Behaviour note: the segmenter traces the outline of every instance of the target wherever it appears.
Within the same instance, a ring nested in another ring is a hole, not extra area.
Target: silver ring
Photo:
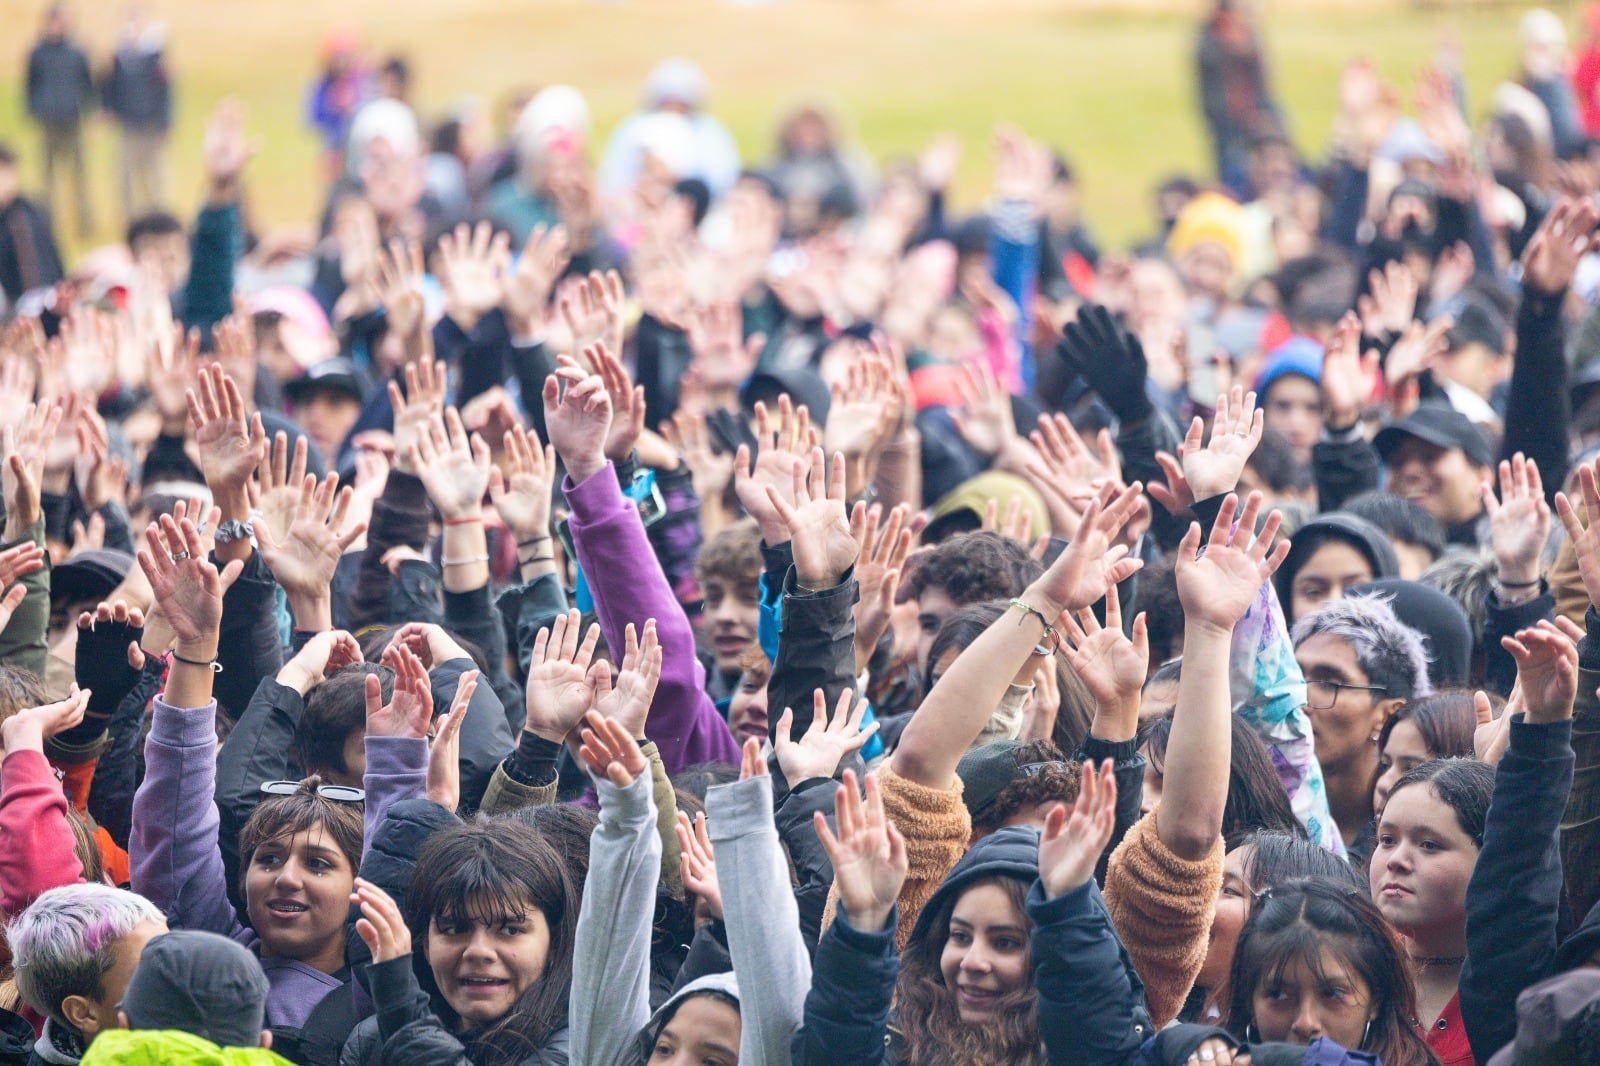
[[[188,559],[191,557],[189,552],[185,551],[182,551],[171,554],[171,559],[174,564]]]
[[[1202,1050],[1197,1053],[1197,1057],[1200,1061],[1205,1062],[1214,1061],[1216,1057],[1216,1052],[1208,1050]]]

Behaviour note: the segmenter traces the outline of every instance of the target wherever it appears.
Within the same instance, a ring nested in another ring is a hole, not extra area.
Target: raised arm
[[[577,925],[569,1015],[570,1061],[588,1066],[620,1066],[635,1060],[637,1035],[650,1017],[649,982],[651,925],[661,861],[661,848],[646,758],[626,727],[595,712],[588,717],[580,752],[600,800],[600,821],[591,838],[590,872]]]
[[[704,671],[695,656],[692,630],[652,550],[634,504],[624,497],[604,453],[611,420],[611,401],[604,378],[565,366],[547,380],[543,397],[550,440],[568,470],[564,491],[572,512],[570,526],[578,559],[589,584],[608,645],[614,648],[624,645],[624,629],[629,622],[639,627],[654,617],[663,653],[662,675],[649,718],[649,738],[656,743],[669,775],[697,762],[737,762],[738,745],[704,690]]]
[[[1137,483],[1114,495],[1109,485],[1086,510],[1079,534],[1048,570],[1012,602],[1007,612],[956,659],[907,725],[890,763],[895,775],[927,788],[945,790],[956,787],[956,764],[988,720],[1011,679],[1063,613],[1090,606],[1104,596],[1108,588],[1140,569],[1140,561],[1127,558],[1126,547],[1111,547],[1112,541],[1138,505],[1141,487]]]
[[[232,935],[241,930],[229,901],[218,837],[219,817],[213,794],[216,771],[215,701],[212,696],[213,668],[217,655],[223,592],[243,566],[235,560],[220,572],[205,556],[197,528],[188,517],[179,522],[165,516],[147,531],[147,548],[139,552],[139,562],[152,587],[154,599],[176,638],[165,692],[156,699],[150,733],[146,743],[146,776],[134,799],[130,854],[133,888],[165,910],[174,925]]]
[[[1519,453],[1499,463],[1499,496],[1487,482],[1481,486],[1481,496],[1490,520],[1491,543],[1496,563],[1496,582],[1487,599],[1484,633],[1480,635],[1486,655],[1485,688],[1507,696],[1516,678],[1516,663],[1501,640],[1554,615],[1555,604],[1543,581],[1541,557],[1549,537],[1551,517],[1538,464]]]
[[[811,985],[812,967],[800,929],[799,914],[789,878],[789,866],[774,823],[772,784],[758,739],[752,738],[744,745],[741,778],[737,783],[711,787],[706,797],[709,832],[719,872],[718,880],[733,967],[739,977],[741,1022],[740,1063],[755,1066],[787,1066],[792,1036],[801,1025],[806,991]]]
[[[1508,746],[1496,769],[1494,791],[1484,828],[1483,844],[1466,892],[1466,957],[1459,983],[1461,1011],[1476,1059],[1483,1062],[1517,1036],[1516,999],[1523,990],[1552,974],[1563,885],[1559,826],[1573,781],[1572,716],[1578,681],[1578,651],[1575,641],[1583,632],[1567,619],[1557,623],[1545,621],[1505,639],[1505,648],[1515,658],[1526,713],[1510,720]]]
[[[89,690],[75,688],[65,701],[19,711],[0,725],[0,743],[6,755],[0,765],[0,919],[8,920],[17,915],[47,889],[83,881],[82,866],[74,848],[76,838],[68,819],[67,798],[44,754],[44,740],[71,728],[82,720],[90,695]]]

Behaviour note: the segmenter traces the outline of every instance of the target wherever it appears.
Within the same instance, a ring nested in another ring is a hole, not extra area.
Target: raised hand
[[[555,468],[554,447],[540,445],[537,434],[519,426],[507,431],[504,436],[504,451],[501,465],[489,469],[489,493],[496,510],[520,546],[532,539],[549,536],[549,519]]]
[[[1230,393],[1219,396],[1210,438],[1203,446],[1204,422],[1195,417],[1179,450],[1181,466],[1169,456],[1158,454],[1157,459],[1170,480],[1167,486],[1151,483],[1149,494],[1175,515],[1189,512],[1196,500],[1211,498],[1234,490],[1250,457],[1259,445],[1264,429],[1264,414],[1256,405],[1256,394],[1235,386]]]
[[[1584,635],[1583,629],[1564,617],[1558,616],[1555,622],[1542,620],[1535,626],[1501,638],[1502,647],[1512,655],[1517,665],[1517,681],[1528,723],[1544,723],[1563,721],[1571,718],[1577,690],[1579,656],[1577,643]]]
[[[591,625],[580,643],[581,613],[574,609],[556,619],[550,629],[542,629],[534,641],[525,689],[525,729],[550,742],[562,744],[595,702],[596,686],[591,664],[600,633],[598,625]]]
[[[426,797],[450,812],[456,810],[460,803],[460,728],[480,678],[479,671],[471,670],[461,675],[450,707],[438,722],[435,732],[429,742],[426,778]]]
[[[839,900],[851,926],[862,932],[882,932],[906,878],[909,866],[905,840],[885,814],[876,775],[869,774],[865,780],[865,801],[860,794],[855,773],[847,769],[835,794],[836,832],[830,829],[822,812],[814,812],[815,830],[832,863]]]
[[[621,353],[625,340],[624,295],[621,277],[617,271],[609,270],[604,275],[592,270],[587,278],[574,286],[571,294],[560,298],[560,310],[571,334],[574,351],[582,351],[586,348],[603,343],[613,352]]]
[[[849,465],[847,486],[852,496],[859,495],[870,481],[877,457],[901,424],[907,399],[887,358],[866,357],[849,364],[845,381],[834,383],[824,433],[824,440],[829,451],[843,453]]]
[[[1096,437],[1096,451],[1090,451],[1065,414],[1039,416],[1038,427],[1029,436],[1038,456],[1027,463],[1026,470],[1046,501],[1053,534],[1068,538],[1075,535],[1084,510],[1104,485],[1122,485],[1121,464],[1109,430],[1102,429]]]
[[[1083,377],[1121,421],[1137,421],[1148,416],[1153,408],[1145,391],[1148,365],[1143,347],[1138,339],[1119,326],[1105,307],[1089,304],[1080,309],[1077,319],[1064,327],[1058,353],[1070,368]]]
[[[44,548],[30,540],[17,545],[0,553],[0,589],[6,590],[0,601],[0,632],[8,625],[12,615],[25,599],[27,589],[20,584],[12,584],[20,577],[44,567]]]
[[[1224,500],[1204,551],[1200,551],[1201,531],[1198,523],[1192,523],[1179,547],[1176,566],[1179,597],[1188,624],[1200,623],[1230,632],[1254,601],[1263,583],[1270,578],[1289,551],[1288,540],[1272,545],[1283,519],[1280,512],[1273,510],[1257,535],[1255,529],[1263,498],[1260,492],[1252,492],[1240,512],[1238,497],[1231,494]]]
[[[1537,464],[1518,451],[1510,461],[1499,462],[1500,496],[1496,498],[1493,488],[1487,483],[1479,488],[1485,508],[1490,517],[1491,541],[1498,568],[1498,581],[1504,589],[1516,590],[1520,594],[1537,592],[1540,576],[1540,556],[1548,540],[1551,518]]]
[[[1391,394],[1412,385],[1417,377],[1434,365],[1437,359],[1448,351],[1448,334],[1455,322],[1449,315],[1442,315],[1425,324],[1416,320],[1407,324],[1391,347],[1382,369]]]
[[[643,386],[635,386],[618,357],[619,349],[610,349],[603,342],[583,349],[582,354],[590,372],[600,376],[611,402],[612,420],[604,447],[605,457],[615,462],[622,462],[628,459],[644,429],[645,405]]]
[[[212,204],[225,203],[237,196],[239,179],[245,167],[259,148],[259,144],[247,137],[245,131],[246,111],[237,99],[227,98],[220,102],[207,120],[202,142],[202,160],[209,184],[208,196]]]
[[[190,329],[186,334],[181,325],[175,325],[169,338],[152,345],[147,366],[147,381],[151,399],[161,419],[163,432],[172,436],[183,436],[187,411],[185,393],[198,381],[200,337],[198,329]]]
[[[647,619],[642,639],[638,637],[632,622],[626,625],[624,655],[616,681],[612,682],[609,669],[604,662],[595,664],[590,668],[590,681],[594,690],[594,707],[599,713],[621,724],[638,740],[645,740],[645,724],[660,676],[663,654],[657,635],[655,619]]]
[[[771,503],[767,488],[776,488],[780,494],[792,494],[797,471],[802,469],[814,437],[806,406],[793,407],[786,393],[779,396],[776,422],[772,420],[764,403],[758,401],[754,407],[758,453],[752,470],[749,446],[740,445],[735,456],[733,475],[735,492],[747,513],[758,522],[764,540],[769,546],[784,543],[789,537],[788,525]],[[795,501],[785,498],[792,507]]]
[[[1026,592],[1027,602],[1051,618],[1066,610],[1075,610],[1090,606],[1104,596],[1109,588],[1135,573],[1143,565],[1140,560],[1126,558],[1129,550],[1124,546],[1112,546],[1113,540],[1138,508],[1142,486],[1137,482],[1117,493],[1108,484],[1085,511],[1078,534],[1052,565]]]
[[[364,522],[345,527],[352,490],[348,487],[339,489],[337,475],[329,474],[320,484],[310,477],[303,482],[299,499],[288,515],[287,529],[281,540],[264,518],[255,518],[252,523],[259,549],[274,577],[289,598],[292,612],[296,607],[296,599],[321,602],[328,599],[333,575],[341,556],[366,529]],[[296,615],[296,624],[303,628],[319,630],[328,626]]]
[[[1600,461],[1577,468],[1577,473],[1584,509],[1582,518],[1565,492],[1558,492],[1556,496],[1556,510],[1573,546],[1582,580],[1591,604],[1600,605],[1600,481]]]
[[[287,435],[281,431],[275,434],[267,461],[262,463],[250,492],[252,508],[258,512],[277,543],[285,540],[299,508],[302,494],[315,489],[315,478],[307,478],[308,438],[304,436],[296,438],[291,457]]]
[[[865,669],[882,636],[889,626],[902,571],[912,543],[925,521],[920,515],[906,522],[911,510],[904,504],[894,507],[880,529],[882,505],[858,502],[850,515],[850,529],[857,540],[858,554],[855,574],[859,596],[853,607],[856,629],[854,644],[858,673]]]
[[[349,665],[363,661],[361,648],[352,635],[346,631],[330,629],[318,633],[303,645],[300,651],[280,669],[276,679],[280,684],[305,694],[320,681]]]
[[[684,887],[701,901],[709,917],[720,920],[724,915],[713,849],[708,833],[705,814],[701,811],[692,823],[687,814],[680,810],[676,817],[675,832],[680,846],[681,864],[681,877]]]
[[[792,486],[793,507],[775,486],[767,486],[768,502],[785,524],[793,547],[797,581],[806,590],[821,591],[837,586],[858,557],[859,546],[845,508],[845,477],[843,456],[835,453],[831,473],[825,471],[823,450],[819,447],[811,450],[809,472],[797,466],[794,472]]]
[[[19,711],[0,724],[0,748],[7,754],[22,750],[42,751],[45,740],[75,726],[82,721],[91,693],[90,689],[81,689],[74,683],[66,700]]]
[[[561,367],[546,379],[542,397],[545,409],[547,433],[574,484],[579,484],[606,466],[605,446],[609,436],[612,415],[611,402],[603,378],[598,375],[588,375],[574,367]]]
[[[998,464],[1019,451],[1026,453],[1027,449],[1016,430],[1010,395],[1001,386],[990,369],[985,365],[974,368],[969,366],[955,382],[964,407],[949,411],[956,429],[971,448],[982,457]]]
[[[550,229],[541,223],[532,230],[514,268],[504,273],[501,306],[512,338],[530,337],[541,331],[556,281],[566,269],[569,262],[567,230],[560,224]]]
[[[138,552],[139,562],[150,584],[154,598],[179,645],[179,650],[187,659],[215,660],[222,607],[222,596],[244,567],[242,561],[233,561],[221,572],[208,560],[196,524],[186,516],[179,521],[164,515],[146,529],[147,547]]]
[[[405,361],[409,363],[431,353],[431,332],[425,328],[425,304],[422,288],[422,279],[425,273],[421,243],[396,237],[387,247],[378,249],[369,283],[372,301],[383,309],[387,331],[400,340]]]
[[[691,365],[701,385],[716,397],[725,398],[753,373],[766,339],[762,333],[745,339],[742,334],[742,314],[738,304],[730,302],[697,306],[691,309],[687,322],[687,337],[692,354]]]
[[[6,519],[4,536],[8,540],[20,540],[41,516],[41,490],[46,450],[61,420],[61,408],[53,403],[29,405],[19,426],[7,425],[0,430],[0,456],[5,461],[0,468],[0,488],[4,495]]]
[[[393,632],[390,643],[407,647],[430,670],[444,663],[461,659],[471,659],[470,654],[445,631],[442,626],[433,623],[411,622],[401,626]]]
[[[862,720],[868,708],[866,699],[857,699],[850,688],[841,692],[832,717],[828,717],[823,690],[814,690],[813,725],[797,743],[791,739],[793,711],[786,707],[774,730],[774,753],[791,788],[805,780],[833,777],[841,760],[847,755],[858,750],[877,732],[879,723],[875,721],[862,728]]]
[[[1131,711],[1137,717],[1142,687],[1148,674],[1149,650],[1146,616],[1141,612],[1134,620],[1131,639],[1123,633],[1120,595],[1114,585],[1106,594],[1105,623],[1103,627],[1090,609],[1063,613],[1059,620],[1058,646],[1072,669],[1083,682],[1103,714]]]
[[[139,645],[144,636],[145,613],[119,599],[114,603],[100,602],[94,612],[82,611],[77,618],[78,631],[75,652],[75,672],[79,677],[96,679],[97,686],[104,684],[112,689],[131,688],[137,673],[144,666],[144,657]]]
[[[358,877],[350,898],[352,903],[358,905],[362,916],[356,923],[357,932],[368,947],[374,963],[380,963],[410,955],[412,948],[410,932],[399,907],[393,899],[379,887]]]
[[[1087,883],[1093,875],[1097,863],[1111,837],[1115,824],[1116,785],[1112,760],[1104,760],[1098,772],[1090,761],[1083,764],[1077,799],[1070,811],[1064,804],[1058,804],[1047,814],[1039,849],[1039,873],[1047,898],[1054,899]]]
[[[732,454],[718,451],[707,430],[704,416],[698,413],[680,410],[671,419],[663,421],[660,427],[664,436],[681,457],[689,470],[694,491],[701,501],[712,500],[721,501],[734,476],[735,460]]]
[[[444,292],[446,313],[465,331],[470,332],[485,314],[499,305],[502,297],[502,277],[509,262],[509,237],[504,233],[495,233],[490,222],[482,221],[474,228],[462,223],[438,239],[440,279]]]
[[[482,501],[490,483],[491,457],[489,446],[478,436],[468,434],[456,409],[452,407],[446,409],[443,425],[436,419],[419,432],[411,451],[410,462],[445,522],[481,515]]]
[[[582,729],[579,755],[591,776],[597,780],[606,779],[619,788],[627,787],[648,771],[648,761],[635,739],[624,725],[595,711],[589,711],[586,717],[586,728]]]
[[[1358,297],[1357,304],[1365,335],[1375,338],[1401,334],[1412,323],[1417,303],[1419,288],[1414,274],[1400,261],[1392,261],[1381,269],[1375,268],[1369,272],[1368,284],[1369,292]]]
[[[1343,317],[1325,348],[1320,383],[1324,424],[1332,430],[1345,430],[1357,422],[1372,393],[1373,384],[1379,371],[1380,357],[1375,349],[1362,353],[1362,336],[1360,319],[1351,311]]]
[[[404,370],[406,388],[403,396],[398,384],[391,380],[388,384],[389,397],[394,413],[393,432],[396,470],[415,476],[417,472],[411,464],[412,447],[423,430],[443,412],[446,371],[429,355],[412,363],[407,364]]]
[[[1564,292],[1570,284],[1581,259],[1600,245],[1600,241],[1595,232],[1600,212],[1592,201],[1563,199],[1548,213],[1522,254],[1523,285],[1536,293],[1553,296]]]
[[[214,495],[236,493],[243,500],[248,482],[267,453],[267,442],[260,416],[247,417],[245,403],[235,382],[225,374],[221,366],[214,363],[200,371],[197,390],[186,391],[189,426],[199,453],[202,472]]]
[[[403,645],[391,644],[383,653],[382,662],[394,671],[395,677],[391,702],[382,704],[380,677],[369,673],[365,681],[366,733],[370,737],[399,737],[422,738],[427,736],[433,713],[433,697],[427,670],[419,658]]]

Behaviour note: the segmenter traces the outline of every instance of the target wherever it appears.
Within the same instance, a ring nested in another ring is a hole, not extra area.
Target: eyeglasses
[[[363,788],[337,785],[318,785],[315,791],[318,796],[327,800],[344,803],[364,803],[365,795]],[[301,781],[278,780],[263,783],[260,787],[261,793],[276,796],[287,796],[296,794],[301,788]]]
[[[1049,773],[1067,773],[1069,764],[1058,760],[1042,762],[1025,764],[1018,767],[1018,773],[1024,778],[1030,778]]]
[[[1319,679],[1307,681],[1307,707],[1316,710],[1325,710],[1331,708],[1338,698],[1340,690],[1353,690],[1387,694],[1387,690],[1385,686],[1355,684]]]

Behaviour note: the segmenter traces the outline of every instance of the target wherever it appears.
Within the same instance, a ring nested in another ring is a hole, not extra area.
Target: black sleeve
[[[238,834],[261,799],[260,786],[270,780],[299,780],[299,770],[293,754],[293,737],[306,705],[302,694],[277,682],[273,676],[263,678],[218,753],[216,783],[216,802],[220,817],[219,841],[231,891],[238,878]]]
[[[1154,457],[1159,450],[1174,455],[1181,438],[1171,418],[1161,411],[1153,410],[1149,417],[1139,421],[1121,423],[1115,441],[1122,460],[1124,481],[1130,483],[1136,480],[1148,485],[1153,482],[1165,484],[1166,476]],[[1178,544],[1187,528],[1187,521],[1171,515],[1165,508],[1151,501],[1151,533],[1158,544],[1168,547]]]
[[[1466,955],[1458,990],[1462,1018],[1477,1062],[1483,1062],[1517,1036],[1517,998],[1525,989],[1551,975],[1555,956],[1563,877],[1559,843],[1560,824],[1574,776],[1575,757],[1571,745],[1572,721],[1530,724],[1520,714],[1512,719],[1510,742],[1498,766],[1481,849],[1466,894]]]
[[[1096,885],[1092,881],[1049,901],[1037,879],[1028,893],[1027,910],[1033,924],[1032,945],[1035,984],[1039,994],[1041,1031],[1052,1066],[1121,1066],[1131,1060],[1154,1030],[1144,1004],[1143,986],[1114,928]]]
[[[276,582],[259,551],[252,550],[239,577],[224,594],[217,659],[223,670],[215,676],[215,692],[219,705],[236,718],[253,698],[261,681],[276,674],[284,663],[276,607]]]
[[[816,832],[813,815],[820,810],[832,825],[835,790],[835,780],[818,778],[805,782],[796,782],[775,812],[776,828],[799,878],[795,892],[802,935],[809,952],[814,954],[820,937],[822,917],[833,880],[831,861]]]
[[[515,743],[503,705],[491,686],[484,684],[475,689],[460,727],[460,803],[462,811],[474,811],[479,806],[495,769],[514,749]],[[434,666],[429,673],[435,708],[449,708],[461,675],[477,667],[471,658],[459,658]]]
[[[90,816],[110,833],[114,841],[126,850],[129,846],[131,831],[131,804],[140,781],[144,713],[149,702],[162,687],[165,677],[165,663],[150,656],[133,688],[123,698],[106,723],[107,745],[97,761],[87,806]]]
[[[502,620],[510,620],[515,646],[516,661],[522,676],[526,676],[534,643],[540,630],[553,624],[554,620],[569,609],[566,594],[558,575],[550,573],[538,577],[525,585],[508,589],[501,594],[496,603]]]
[[[1484,685],[1487,690],[1508,697],[1517,675],[1515,660],[1501,645],[1501,637],[1514,635],[1517,631],[1534,626],[1542,619],[1554,619],[1555,601],[1547,582],[1541,581],[1540,593],[1529,601],[1510,607],[1502,606],[1497,589],[1491,589],[1487,595],[1485,620],[1482,638],[1486,664]]]
[[[1093,761],[1097,766],[1105,759],[1111,759],[1117,788],[1117,796],[1113,834],[1097,865],[1096,878],[1103,883],[1107,861],[1130,829],[1141,817],[1143,778],[1147,760],[1138,750],[1138,738],[1123,742],[1108,741],[1094,737],[1091,732],[1083,741],[1072,757],[1074,762]]]
[[[692,356],[687,337],[682,331],[669,326],[647,314],[640,319],[635,336],[637,379],[645,391],[647,425],[656,430],[662,421],[676,411],[678,404],[678,383],[690,365]]]
[[[506,711],[510,729],[521,728],[523,695],[505,671],[506,651],[505,627],[487,584],[477,589],[458,592],[443,591],[443,615],[446,628],[468,639],[482,649],[488,669],[483,680],[491,687]]]
[[[855,687],[854,617],[852,608],[859,596],[852,569],[835,588],[818,592],[801,591],[792,566],[783,581],[778,650],[768,688],[769,730],[773,730],[785,707],[793,710],[792,738],[799,739],[812,724],[814,690],[821,688],[824,692],[825,706],[831,707],[845,689]]]
[[[402,544],[420,551],[426,544],[432,510],[430,501],[420,479],[391,468],[382,494],[375,503],[367,535],[367,545],[350,603],[349,622],[353,629],[387,622],[388,590],[393,577],[382,559],[389,549]]]
[[[1349,432],[1334,439],[1326,435],[1313,446],[1313,466],[1320,512],[1336,511],[1349,499],[1365,491],[1376,489],[1379,485],[1380,466],[1377,453],[1361,434],[1359,424]]]
[[[1560,311],[1565,292],[1547,296],[1525,288],[1518,312],[1516,357],[1509,389],[1501,456],[1508,459],[1519,451],[1537,462],[1549,503],[1564,484],[1568,468],[1570,408],[1564,325]]]

